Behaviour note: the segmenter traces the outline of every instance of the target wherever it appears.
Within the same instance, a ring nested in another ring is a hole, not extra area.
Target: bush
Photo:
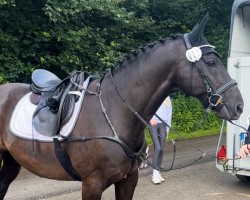
[[[205,110],[203,106],[197,98],[186,96],[181,92],[177,92],[177,93],[173,95],[172,99],[173,109],[172,124],[172,128],[178,131],[187,133],[193,130],[195,126],[200,120],[205,112]],[[208,116],[200,126],[197,130],[206,130],[214,128],[219,128],[221,124],[220,120],[217,117],[214,112],[210,112]]]
[[[205,109],[199,100],[196,98],[188,96],[181,92],[178,92],[171,96],[173,111],[172,122],[170,131],[170,135],[168,137],[168,141],[171,141],[171,139],[182,140],[184,136],[187,139],[205,136],[217,134],[219,133],[221,125],[221,121],[212,110],[209,114],[205,119],[204,122],[200,124],[199,128],[195,131],[194,129],[197,124],[203,116],[205,112]],[[150,134],[148,128],[146,128],[145,131],[147,144],[151,144],[152,142]],[[175,132],[177,134],[171,134]]]

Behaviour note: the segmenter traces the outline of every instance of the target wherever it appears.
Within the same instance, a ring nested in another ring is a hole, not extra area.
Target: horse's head
[[[230,120],[235,120],[239,118],[243,110],[243,100],[240,92],[237,86],[237,82],[231,79],[231,78],[222,62],[221,62],[219,54],[214,50],[215,47],[209,44],[203,36],[203,32],[208,18],[207,14],[202,21],[194,27],[192,31],[189,33],[184,34],[183,39],[186,46],[186,56],[184,65],[188,65],[189,67],[185,66],[181,73],[179,83],[179,87],[186,93],[197,97],[204,102],[205,106],[215,110],[218,117],[223,119]]]

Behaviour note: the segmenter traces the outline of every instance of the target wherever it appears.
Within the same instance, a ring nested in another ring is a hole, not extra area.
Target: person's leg
[[[153,165],[157,167],[161,167],[157,165],[159,158],[160,149],[161,149],[160,143],[158,129],[159,131],[158,125],[154,125],[156,126],[150,126],[150,130],[149,130],[152,140],[154,147],[154,149],[152,161]],[[153,173],[152,180],[154,184],[160,184],[161,182],[161,178],[158,170],[157,169],[153,169]]]
[[[159,136],[159,143],[160,149],[158,158],[157,163],[158,161],[157,166],[159,166],[160,167],[162,163],[164,150],[165,145],[166,141],[167,132],[166,131],[166,127],[163,123],[159,123],[158,126],[159,130],[158,128],[159,132],[158,130]]]
[[[149,130],[153,144],[154,148],[154,151],[152,161],[153,165],[157,167],[161,167],[157,164],[159,163],[159,158],[161,147],[159,137],[159,132],[158,123],[157,125],[151,126],[150,125],[150,130]]]
[[[161,166],[163,158],[165,144],[166,142],[166,135],[167,137],[166,126],[162,123],[161,123],[157,126],[159,126],[159,140],[160,146],[161,148],[159,153],[158,162],[157,164],[160,166]],[[161,175],[160,172],[159,175],[160,179],[163,183],[165,180]]]

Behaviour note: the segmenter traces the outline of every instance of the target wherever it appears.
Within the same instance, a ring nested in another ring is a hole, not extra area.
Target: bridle
[[[215,90],[213,85],[208,77],[201,68],[200,59],[202,57],[202,53],[201,49],[207,47],[211,48],[210,52],[207,53],[215,52],[218,56],[219,54],[213,50],[215,47],[211,45],[207,44],[196,47],[192,47],[188,37],[188,33],[187,33],[183,35],[184,41],[187,48],[186,56],[189,61],[194,65],[198,72],[206,88],[207,93],[207,97],[204,104],[205,106],[208,105],[206,109],[206,111],[210,112],[212,108],[213,110],[214,108],[217,112],[218,111],[222,108],[224,100],[223,99],[222,94],[231,87],[237,85],[236,81],[232,79],[220,87],[219,89]]]

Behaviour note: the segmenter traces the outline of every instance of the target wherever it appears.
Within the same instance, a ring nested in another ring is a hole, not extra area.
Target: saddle
[[[31,96],[31,103],[38,105],[33,115],[33,119],[32,123],[36,131],[43,135],[48,136],[53,136],[59,134],[60,130],[69,120],[73,113],[75,105],[79,98],[80,97],[82,88],[81,87],[84,81],[84,73],[76,71],[71,73],[69,76],[62,80],[52,73],[46,70],[42,69],[38,69],[33,72],[31,77],[32,81],[30,88],[33,93]]]

